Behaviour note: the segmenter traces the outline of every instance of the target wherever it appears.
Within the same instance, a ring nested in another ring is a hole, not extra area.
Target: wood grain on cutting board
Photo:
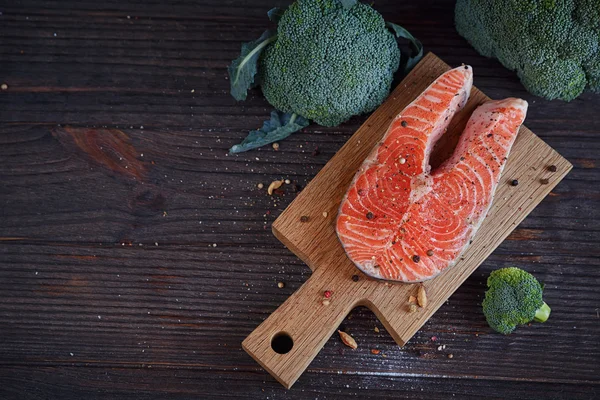
[[[391,120],[437,78],[450,67],[430,52],[408,75],[280,216],[273,224],[273,233],[314,271],[306,283],[242,342],[244,349],[286,387],[290,387],[298,378],[351,309],[359,305],[365,305],[373,311],[400,346],[404,345],[425,322],[570,170],[572,165],[523,125],[511,152],[497,190],[492,207],[472,243],[456,264],[425,284],[428,306],[411,314],[407,302],[409,295],[416,295],[418,284],[395,284],[372,280],[361,273],[346,256],[335,232],[335,221],[339,205],[354,175],[363,161],[385,133]],[[434,151],[431,164],[434,168],[451,153],[472,111],[489,98],[473,86],[468,103],[453,119],[446,133]],[[273,337],[281,334],[289,335],[295,344],[287,354],[279,354],[270,347]],[[330,291],[332,295],[324,305],[323,291]],[[519,179],[518,187],[507,184],[511,179]],[[548,171],[548,165],[556,165],[557,172]],[[474,82],[477,83],[477,71],[474,69]],[[302,222],[301,217],[308,217],[308,221]]]

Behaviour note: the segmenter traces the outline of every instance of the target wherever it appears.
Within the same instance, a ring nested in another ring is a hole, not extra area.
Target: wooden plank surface
[[[475,84],[493,99],[518,95],[530,103],[526,125],[575,165],[572,171],[401,350],[369,309],[358,307],[341,325],[357,339],[360,348],[351,352],[333,336],[292,391],[286,391],[243,351],[239,343],[310,277],[310,269],[273,237],[269,226],[297,194],[289,185],[283,196],[271,198],[255,186],[285,177],[305,186],[367,118],[359,116],[336,128],[310,127],[282,142],[278,153],[269,148],[232,157],[225,153],[268,116],[270,107],[256,90],[244,104],[230,98],[225,66],[239,53],[240,42],[258,37],[267,25],[266,10],[290,2],[190,1],[23,1],[0,1],[0,80],[9,86],[0,96],[0,399],[163,398],[422,398],[594,399],[599,395],[600,213],[600,143],[599,96],[588,93],[570,103],[545,101],[527,94],[512,71],[478,55],[453,29],[453,1],[376,2],[385,19],[401,24],[422,40],[426,48],[451,65],[471,64],[476,72]],[[511,265],[526,268],[546,284],[545,296],[553,312],[548,324],[527,326],[508,338],[490,332],[479,307],[487,275],[494,269]],[[104,127],[118,129],[129,138],[91,146],[74,146],[56,125],[100,130]],[[140,170],[141,180],[126,172],[130,163]],[[113,171],[105,159],[124,161]]]
[[[350,183],[364,160],[385,134],[391,121],[438,77],[452,68],[430,52],[422,60],[393,91],[388,99],[367,120],[276,220],[273,224],[273,231],[280,241],[317,272],[275,312],[244,340],[243,348],[288,389],[294,384],[351,309],[362,304],[371,309],[399,346],[403,346],[448,298],[502,242],[514,229],[550,192],[572,168],[571,164],[524,126],[520,128],[487,216],[469,246],[455,265],[434,278],[423,283],[427,294],[428,306],[412,314],[408,307],[408,296],[416,296],[419,284],[396,284],[373,280],[361,273],[346,255],[335,232],[337,211]],[[467,103],[453,118],[447,132],[446,147],[456,143],[474,109],[490,99],[474,86]],[[290,342],[284,355],[274,347],[273,339],[284,334]],[[453,148],[438,147],[435,164],[441,163],[440,154],[449,155]],[[326,304],[322,303],[325,290],[333,294]],[[510,182],[517,178],[520,183],[516,188]],[[557,167],[554,173],[547,170],[550,165]],[[301,217],[308,217],[308,221],[302,222]],[[356,275],[359,281],[351,279]]]

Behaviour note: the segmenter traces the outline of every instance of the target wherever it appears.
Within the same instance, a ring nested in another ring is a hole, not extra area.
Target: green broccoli
[[[371,111],[377,107],[388,95],[394,74],[399,67],[400,51],[393,35],[387,28],[382,16],[369,5],[359,3],[347,10],[337,0],[299,0],[290,6],[279,21],[277,42],[266,48],[259,62],[259,81],[265,98],[277,109],[289,113],[296,113],[321,125],[336,126],[355,115]]]
[[[498,332],[506,335],[514,331],[517,325],[526,324],[533,320],[537,322],[545,322],[548,318],[552,309],[542,300],[543,288],[534,276],[523,270],[515,267],[510,267],[497,270],[492,272],[487,281],[488,288],[482,306],[489,326]]]
[[[422,55],[422,46],[408,31],[394,24],[386,23],[381,15],[369,5],[353,0],[297,0],[284,11],[273,9],[268,14],[272,21],[278,23],[277,31],[267,31],[256,41],[246,44],[242,48],[242,56],[234,61],[230,67],[231,93],[238,100],[245,100],[247,89],[256,84],[260,85],[263,93],[268,102],[276,108],[271,120],[261,130],[253,131],[243,143],[232,148],[232,152],[244,151],[282,138],[308,125],[309,119],[323,126],[336,126],[353,116],[374,110],[388,96],[394,74],[401,65],[406,70],[412,67]],[[395,36],[410,39],[414,57],[402,57]]]
[[[484,0],[458,0],[455,9],[455,22],[457,31],[470,42],[479,53],[487,57],[495,57],[507,68],[516,71],[526,89],[536,95],[549,99],[558,99],[570,101],[577,97],[587,88],[600,93],[600,0],[505,0],[492,2]]]

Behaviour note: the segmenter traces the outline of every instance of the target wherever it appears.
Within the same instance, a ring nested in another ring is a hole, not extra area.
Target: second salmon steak
[[[353,180],[340,206],[336,224],[337,234],[348,256],[361,271],[374,278],[406,282],[423,281],[434,277],[457,261],[482,223],[492,203],[494,193],[511,148],[526,114],[527,104],[524,100],[512,98],[487,102],[476,109],[471,116],[452,156],[432,172],[429,164],[429,157],[434,144],[446,130],[453,115],[465,105],[471,91],[473,74],[470,66],[463,66],[444,73],[393,120],[384,137],[363,163]]]

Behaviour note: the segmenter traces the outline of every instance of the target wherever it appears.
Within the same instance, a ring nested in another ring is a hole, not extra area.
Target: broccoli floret
[[[287,113],[295,113],[324,126],[336,126],[355,115],[371,111],[377,107],[388,95],[394,74],[399,67],[400,53],[395,37],[387,28],[381,15],[370,6],[358,2],[348,9],[338,0],[298,0],[284,12],[278,24],[277,39],[264,50],[259,61],[259,83],[266,98],[275,108]]]
[[[490,2],[485,0],[458,0],[455,9],[455,20],[457,31],[470,42],[479,53],[487,57],[496,57],[505,67],[516,71],[526,89],[536,95],[549,99],[558,99],[569,101],[577,97],[587,88],[596,92],[600,92],[600,0],[507,0]]]
[[[544,323],[550,315],[550,307],[542,300],[543,289],[537,279],[524,270],[514,267],[498,269],[492,272],[487,281],[488,288],[482,306],[489,326],[498,332],[504,334],[510,334],[519,325],[526,324],[533,320]]]

